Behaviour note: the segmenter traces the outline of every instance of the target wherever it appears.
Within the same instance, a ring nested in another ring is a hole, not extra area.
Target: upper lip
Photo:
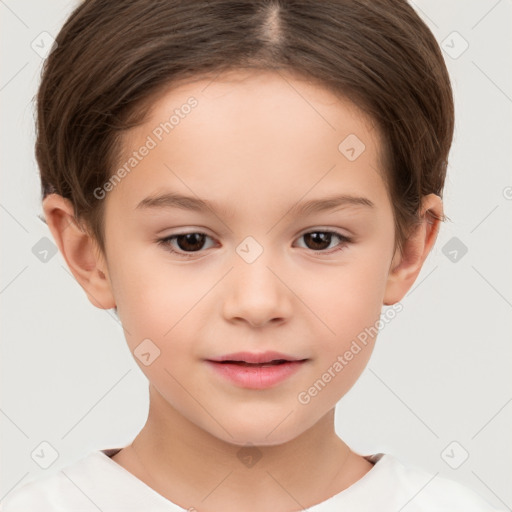
[[[266,363],[277,360],[292,361],[304,361],[305,359],[292,356],[273,351],[267,351],[258,353],[252,352],[240,352],[232,353],[213,358],[208,359],[209,361],[218,362],[232,361],[252,363]]]

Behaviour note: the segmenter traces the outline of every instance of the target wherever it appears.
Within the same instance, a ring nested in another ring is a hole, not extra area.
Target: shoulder
[[[399,500],[406,504],[408,512],[424,512],[428,511],[451,512],[458,510],[466,512],[502,512],[488,503],[481,495],[464,485],[449,478],[442,476],[438,473],[431,473],[416,466],[403,463],[400,459],[388,454],[381,456],[379,462],[385,478],[394,489]]]
[[[80,479],[93,466],[98,454],[94,452],[87,456],[67,466],[53,474],[45,475],[27,483],[9,493],[0,504],[0,512],[52,512],[72,510],[76,512],[98,511],[94,503],[94,495],[90,495],[90,489],[83,489]],[[100,480],[102,475],[98,473]]]
[[[8,494],[2,501],[0,505],[0,512],[21,512],[25,511],[42,512],[55,512],[59,510],[63,510],[71,504],[70,500],[74,493],[70,486],[71,482],[65,480],[64,474],[61,470],[58,474],[46,475],[24,485]]]
[[[111,456],[122,448],[112,448],[94,451],[54,473],[45,475],[10,492],[0,503],[0,512],[99,512],[139,512],[144,509],[154,512],[182,512],[181,508],[166,499],[111,459]]]

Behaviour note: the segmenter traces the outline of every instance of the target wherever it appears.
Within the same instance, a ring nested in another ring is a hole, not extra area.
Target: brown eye
[[[184,257],[190,257],[194,256],[194,253],[200,253],[203,248],[204,250],[205,242],[212,237],[210,237],[203,233],[195,232],[174,235],[158,240],[158,244],[163,246],[168,251]]]
[[[190,251],[194,252],[200,250],[204,246],[205,235],[201,233],[188,233],[190,234],[178,235],[176,237],[176,241],[178,248],[184,251]]]
[[[332,233],[326,232],[311,232],[313,233],[308,233],[304,235],[304,239],[309,249],[316,250],[324,250],[329,247],[332,237]]]
[[[191,258],[204,252],[203,249],[208,249],[214,245],[206,246],[208,239],[212,240],[212,238],[204,233],[198,232],[192,232],[175,235],[171,235],[156,242],[169,252],[185,258]],[[337,232],[327,230],[319,231],[311,231],[302,235],[299,239],[303,239],[306,246],[305,248],[318,253],[327,255],[341,250],[351,243],[352,239]]]
[[[328,254],[342,249],[351,242],[351,239],[335,231],[312,231],[302,235],[300,238],[303,239],[307,249],[315,251],[324,252]],[[339,243],[334,243],[334,246],[332,245],[333,241]],[[327,249],[334,249],[332,250],[325,250]]]

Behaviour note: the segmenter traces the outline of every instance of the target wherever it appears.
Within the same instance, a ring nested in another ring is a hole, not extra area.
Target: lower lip
[[[219,374],[236,385],[244,388],[255,389],[264,389],[273,387],[284,381],[299,370],[305,361],[292,361],[278,365],[260,366],[246,366],[228,363],[222,363],[211,361],[206,362]]]

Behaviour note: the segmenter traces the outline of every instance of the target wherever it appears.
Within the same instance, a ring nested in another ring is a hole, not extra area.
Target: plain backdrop
[[[512,215],[511,136],[512,86],[511,67],[512,1],[418,0],[413,5],[441,44],[453,84],[456,106],[456,127],[444,197],[445,212],[452,220],[442,225],[438,240],[414,286],[402,302],[403,310],[381,330],[373,356],[360,379],[337,407],[336,428],[341,437],[358,453],[390,452],[405,462],[465,483],[499,508],[512,507],[512,430],[511,341],[512,321]],[[115,314],[92,306],[57,251],[48,227],[37,217],[42,213],[38,172],[34,156],[33,98],[38,87],[44,41],[56,35],[76,1],[0,0],[1,73],[0,78],[1,125],[1,164],[0,217],[2,238],[0,287],[1,321],[1,460],[0,499],[16,488],[44,474],[52,473],[98,449],[128,445],[145,423],[148,407],[147,381],[130,354]],[[45,469],[35,455],[43,449],[56,457]]]

